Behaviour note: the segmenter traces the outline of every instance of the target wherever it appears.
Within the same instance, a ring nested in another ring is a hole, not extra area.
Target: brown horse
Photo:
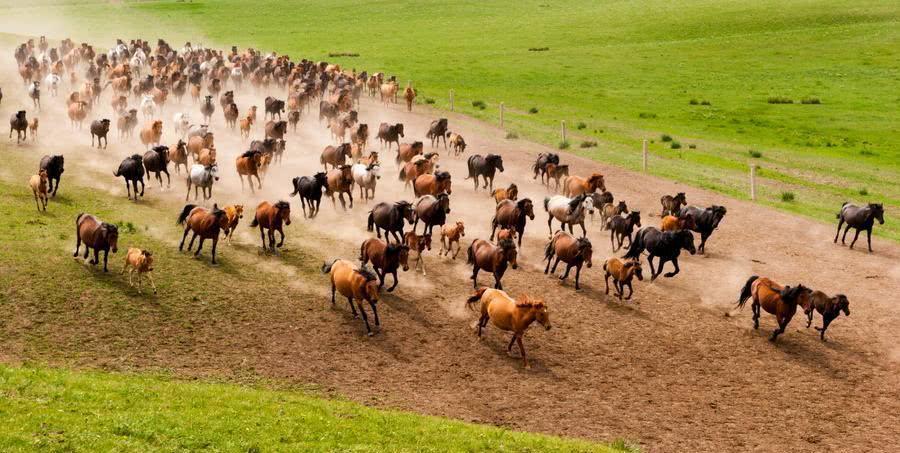
[[[188,252],[193,246],[194,241],[198,236],[201,238],[194,256],[199,256],[202,249],[203,242],[207,239],[212,239],[212,258],[211,263],[216,265],[216,251],[221,229],[227,228],[227,217],[224,211],[220,210],[215,203],[212,210],[187,203],[184,207],[177,220],[178,225],[184,225],[184,231],[182,239],[179,246],[179,251],[183,250],[184,243],[189,232],[193,232],[191,240],[188,246]]]
[[[661,217],[670,216],[677,216],[680,212],[682,207],[686,205],[686,194],[683,192],[679,192],[674,196],[668,195],[664,195],[660,200],[662,207]]]
[[[243,212],[244,206],[239,204],[235,205],[228,205],[224,207],[225,214],[227,219],[227,224],[225,228],[224,235],[230,245],[231,241],[234,232],[243,216]]]
[[[139,133],[141,142],[148,150],[153,146],[158,146],[160,143],[163,131],[163,125],[162,121],[157,120],[147,124]]]
[[[410,247],[404,244],[389,244],[377,238],[370,238],[361,243],[360,257],[360,261],[363,266],[370,262],[378,275],[380,282],[379,287],[383,287],[385,283],[386,274],[392,274],[394,281],[393,285],[386,290],[391,293],[396,287],[398,283],[398,278],[397,271],[401,266],[404,272],[409,271],[408,260]]]
[[[240,156],[236,158],[236,169],[242,184],[242,192],[244,187],[244,176],[247,176],[251,192],[255,193],[253,186],[252,179],[255,175],[257,179],[259,189],[261,189],[261,180],[259,175],[259,171],[262,159],[262,153],[257,150],[250,150],[245,152]]]
[[[627,285],[629,291],[628,296],[624,297],[624,300],[630,300],[633,294],[633,289],[632,282],[634,277],[643,282],[642,268],[639,260],[622,260],[616,257],[612,257],[607,259],[603,266],[605,273],[605,281],[606,287],[605,294],[609,294],[609,278],[613,276],[615,294],[620,300],[623,299],[624,290]]]
[[[352,186],[354,182],[350,165],[343,165],[337,168],[334,168],[326,173],[327,186],[326,187],[326,193],[331,199],[334,206],[336,207],[334,196],[336,193],[342,205],[342,209],[346,210],[346,204],[344,198],[344,193],[348,194],[350,207],[352,210],[353,206]]]
[[[420,220],[424,223],[423,233],[431,236],[434,225],[442,226],[445,224],[447,215],[450,213],[450,203],[449,196],[445,193],[441,193],[436,196],[428,195],[423,196],[414,201],[413,204],[415,215],[415,219],[413,223],[413,231],[414,233]]]
[[[812,322],[814,311],[817,311],[823,318],[823,326],[814,328],[820,332],[820,337],[821,341],[827,341],[825,338],[825,333],[830,323],[838,317],[842,311],[846,316],[850,316],[849,303],[848,298],[842,294],[838,294],[833,297],[829,297],[824,293],[820,291],[813,291],[808,300],[803,306],[804,312],[808,317],[807,328],[809,328]]]
[[[521,243],[527,218],[534,220],[533,203],[528,197],[514,202],[511,200],[504,200],[496,205],[495,215],[492,220],[492,229],[491,240],[493,240],[497,228],[508,228],[516,232],[518,236],[518,244],[521,248]]]
[[[573,197],[585,193],[589,194],[597,190],[606,191],[606,188],[603,175],[599,173],[594,173],[587,179],[577,176],[571,176],[565,179],[563,192],[566,197]]]
[[[211,132],[204,133],[206,134],[190,136],[187,143],[187,152],[192,155],[192,157],[195,162],[199,160],[202,149],[214,149],[215,145],[214,134]]]
[[[609,202],[600,206],[601,222],[601,230],[606,229],[609,221],[614,217],[629,213],[627,205],[622,199],[616,204]]]
[[[508,345],[507,352],[511,352],[513,343],[517,343],[526,369],[530,369],[522,340],[525,332],[531,324],[535,321],[544,326],[546,330],[550,330],[551,326],[549,311],[543,301],[526,296],[522,296],[517,300],[513,300],[505,291],[483,287],[477,290],[474,295],[468,298],[466,303],[470,309],[475,302],[481,302],[481,317],[478,323],[477,335],[481,338],[482,330],[490,320],[494,325],[502,330],[513,332],[513,336]]]
[[[186,144],[183,140],[179,140],[175,146],[171,149],[169,155],[169,159],[174,165],[176,173],[180,173],[180,167],[184,166],[186,172],[188,171],[187,160],[187,148]]]
[[[423,154],[423,142],[417,141],[410,144],[408,143],[398,144],[398,149],[395,161],[398,165],[402,162],[410,162],[415,156]]]
[[[151,252],[137,248],[129,248],[126,254],[122,271],[122,275],[128,272],[129,278],[129,286],[133,288],[133,276],[135,272],[138,274],[138,293],[142,294],[142,278],[145,273],[153,289],[155,295],[157,290],[151,274],[153,270],[153,265],[154,259]]]
[[[747,280],[740,294],[737,307],[741,309],[752,296],[753,302],[751,307],[753,311],[754,330],[759,328],[760,308],[777,317],[778,328],[774,330],[769,340],[774,342],[780,334],[784,333],[786,327],[796,312],[797,305],[806,306],[810,304],[809,298],[812,291],[801,284],[795,287],[783,286],[772,280],[765,277],[759,277],[754,275]]]
[[[259,227],[263,250],[268,250],[276,253],[278,248],[283,247],[285,236],[283,232],[283,225],[290,225],[290,206],[288,202],[284,201],[279,201],[273,204],[263,200],[258,206],[254,217],[250,224],[251,228]],[[274,233],[277,231],[281,237],[279,242],[276,246]],[[266,246],[266,234],[265,230],[268,230],[268,249]]]
[[[409,247],[411,256],[415,261],[414,271],[419,269],[420,266],[424,277],[426,274],[424,259],[423,255],[426,250],[431,250],[432,242],[432,236],[428,234],[418,235],[414,232],[410,231],[403,234],[403,243]]]
[[[514,242],[510,240],[499,241],[499,245],[495,245],[485,240],[475,239],[467,250],[467,263],[473,265],[473,273],[471,278],[473,281],[473,287],[477,288],[477,277],[479,270],[484,270],[492,273],[495,278],[495,289],[502,289],[501,278],[510,264],[513,270],[517,269],[517,250]]]
[[[48,201],[48,178],[46,170],[40,170],[37,175],[32,175],[29,181],[30,188],[32,189],[37,209],[40,212],[42,208],[46,212]]]
[[[662,218],[661,223],[661,231],[674,231],[687,229],[688,230],[695,228],[695,223],[692,215],[689,213],[682,218],[669,215]]]
[[[352,158],[351,143],[344,143],[336,147],[331,145],[325,147],[321,154],[320,161],[327,173],[328,169],[328,165],[331,165],[333,169],[345,165],[348,158]]]
[[[354,317],[358,317],[354,301],[356,300],[366,326],[368,335],[373,336],[366,313],[362,306],[362,301],[368,301],[375,317],[375,326],[380,326],[376,305],[379,299],[379,289],[378,276],[373,272],[365,268],[359,268],[349,261],[339,259],[322,265],[322,274],[329,273],[331,280],[332,305],[335,305],[335,294],[337,290],[348,299]]]
[[[448,195],[452,193],[452,182],[450,173],[445,171],[439,171],[433,174],[423,174],[418,176],[413,183],[414,193],[416,197],[427,195],[431,195],[436,196],[441,193],[447,193]]]
[[[499,188],[492,191],[491,195],[495,200],[496,203],[499,203],[504,200],[509,200],[516,201],[518,196],[518,189],[516,183],[512,183],[506,188]]]
[[[545,252],[545,260],[548,262],[544,272],[546,274],[551,273],[555,275],[557,265],[562,261],[566,264],[566,268],[565,273],[558,279],[563,280],[567,278],[572,267],[576,267],[575,284],[575,289],[580,291],[580,273],[583,265],[586,264],[588,268],[592,268],[592,246],[590,241],[586,237],[576,238],[572,235],[560,229],[552,238],[546,247]],[[553,263],[554,255],[557,259]],[[551,269],[551,262],[553,262],[552,270]]]
[[[441,249],[439,252],[439,256],[449,256],[449,254],[452,250],[452,245],[456,242],[457,248],[452,257],[455,260],[461,249],[460,239],[465,236],[465,227],[463,221],[458,221],[453,224],[442,226],[440,231]]]
[[[560,186],[560,180],[569,176],[569,165],[561,165],[553,163],[548,163],[545,168],[545,172],[547,177],[546,184],[549,189],[550,181],[552,178],[555,182],[554,190],[559,190]]]
[[[108,256],[110,249],[113,253],[117,253],[118,230],[116,225],[100,221],[99,219],[92,215],[81,213],[76,217],[76,248],[72,256],[76,258],[79,254],[80,245],[84,242],[85,249],[83,258],[87,259],[90,249],[94,250],[93,258],[91,259],[90,264],[95,265],[99,263],[99,252],[104,251],[104,262],[103,271],[108,273]]]

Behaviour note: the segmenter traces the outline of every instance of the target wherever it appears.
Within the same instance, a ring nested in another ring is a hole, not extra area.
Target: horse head
[[[499,241],[498,245],[500,248],[506,261],[511,264],[512,269],[517,269],[517,251],[515,243],[512,239],[504,239]]]
[[[118,229],[116,225],[102,222],[99,229],[100,233],[100,237],[104,239],[110,248],[113,253],[117,253]]]
[[[841,294],[837,294],[833,299],[835,302],[835,306],[839,311],[843,311],[847,317],[850,315],[849,304],[849,299],[845,295]]]
[[[636,226],[640,229],[641,225],[640,211],[636,211],[632,210],[629,214],[627,218],[632,222],[632,225]],[[693,240],[690,241],[693,242]]]
[[[379,280],[376,273],[367,267],[363,266],[355,271],[364,278],[364,298],[373,304],[378,302],[379,298]]]
[[[543,326],[547,330],[551,329],[550,315],[549,310],[546,304],[543,300],[531,298],[531,297],[522,295],[521,298],[516,301],[516,307],[531,311],[534,315],[534,320]]]
[[[516,207],[520,214],[520,216],[528,216],[532,220],[534,220],[535,216],[533,208],[533,202],[528,198],[524,198],[516,202]]]
[[[878,220],[880,224],[884,224],[884,209],[883,204],[879,203],[870,203],[867,207],[871,210],[871,214],[873,218]]]
[[[626,273],[631,272],[639,281],[643,281],[642,268],[639,259],[632,259],[626,261],[623,265],[623,269]]]
[[[486,162],[501,172],[505,172],[504,171],[502,156],[493,154],[488,154],[485,158]]]
[[[287,225],[291,225],[290,214],[290,204],[286,201],[278,201],[272,206],[277,212],[277,216]]]
[[[723,206],[713,205],[709,208],[706,209],[711,212],[713,217],[712,229],[716,229],[721,221],[727,213],[727,209]]]
[[[693,233],[688,230],[680,230],[674,234],[676,234],[680,243],[680,247],[688,251],[692,255],[696,255],[696,249],[694,245],[694,240]]]
[[[326,173],[322,172],[318,172],[312,177],[315,182],[319,187],[323,187],[327,186],[327,177]]]
[[[576,243],[577,249],[577,253],[576,257],[581,257],[586,264],[588,268],[592,268],[592,245],[589,239],[582,237],[577,239]]]

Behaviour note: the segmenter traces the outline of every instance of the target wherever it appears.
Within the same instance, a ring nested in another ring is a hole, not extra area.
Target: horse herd
[[[42,37],[37,47],[31,39],[17,48],[15,56],[24,82],[31,85],[44,74],[67,77],[76,89],[79,70],[87,81],[66,98],[72,123],[99,102],[104,89],[111,86],[120,139],[127,139],[137,124],[137,109],[128,109],[129,98],[137,99],[146,122],[138,135],[147,152],[126,157],[113,174],[125,179],[127,198],[137,200],[144,196],[144,177],[153,174],[160,185],[172,183],[167,166],[172,162],[178,175],[184,168],[188,202],[193,187],[195,199],[209,200],[220,171],[210,120],[216,109],[215,97],[230,83],[234,86],[218,98],[228,129],[240,129],[241,140],[248,140],[257,121],[255,105],[241,118],[233,95],[247,79],[256,90],[287,92],[287,101],[270,96],[264,100],[264,137],[253,141],[235,158],[235,172],[252,193],[262,188],[269,166],[280,164],[287,146],[288,123],[280,119],[285,110],[294,131],[302,115],[319,98],[319,120],[330,130],[331,140],[318,156],[324,171],[291,179],[291,197],[299,196],[304,218],[316,219],[323,194],[344,210],[353,209],[354,186],[363,200],[373,199],[382,173],[381,153],[394,151],[399,180],[416,198],[376,203],[368,213],[365,230],[376,234],[361,242],[358,260],[337,259],[323,264],[321,271],[330,275],[333,304],[337,292],[347,299],[354,317],[361,313],[368,335],[374,334],[362,303],[369,304],[376,328],[380,323],[376,307],[388,274],[393,278],[387,292],[398,287],[398,270],[409,271],[411,258],[425,275],[424,253],[431,248],[435,226],[441,242],[441,255],[458,257],[466,227],[461,220],[451,220],[452,174],[439,166],[441,144],[451,158],[466,153],[465,138],[450,130],[446,117],[433,121],[425,135],[435,152],[425,152],[423,141],[401,142],[407,132],[402,124],[381,123],[377,129],[380,150],[369,149],[369,126],[361,121],[355,108],[364,92],[373,97],[380,91],[382,102],[397,102],[397,78],[346,70],[337,65],[232,48],[230,53],[187,44],[178,52],[161,39],[154,50],[145,40],[119,41],[106,53],[96,53],[92,46],[66,40],[52,49]],[[466,159],[467,179],[472,179],[473,190],[488,192],[495,203],[489,238],[473,238],[465,252],[475,293],[466,304],[482,303],[478,332],[491,320],[498,327],[511,332],[527,367],[522,335],[534,321],[551,328],[546,302],[524,295],[515,300],[502,290],[504,273],[518,267],[517,258],[528,223],[536,219],[535,203],[547,213],[548,242],[544,248],[545,274],[555,274],[560,262],[566,266],[559,280],[566,280],[574,267],[574,289],[581,290],[582,267],[592,268],[594,250],[586,228],[599,213],[600,229],[609,231],[612,252],[626,249],[625,255],[608,257],[602,265],[608,295],[610,278],[617,298],[628,300],[634,295],[633,279],[644,280],[641,258],[646,252],[651,280],[678,275],[681,251],[703,254],[708,240],[727,214],[725,206],[689,206],[685,192],[661,197],[660,227],[642,225],[641,212],[612,197],[603,174],[575,175],[557,153],[541,153],[531,168],[549,193],[540,203],[520,195],[517,183],[494,189],[495,177],[506,170],[500,154],[472,154]],[[741,291],[739,307],[752,297],[755,327],[761,308],[776,316],[779,326],[771,339],[783,332],[799,304],[811,322],[813,310],[823,315],[822,335],[839,312],[850,315],[846,296],[830,297],[800,285],[786,288],[768,279],[752,277]],[[199,239],[194,255],[199,255],[206,240],[211,240],[211,262],[215,265],[219,238],[231,239],[243,215],[243,205],[205,207],[191,203],[181,209],[176,222],[184,227],[178,250],[192,250]],[[83,243],[85,260],[93,248],[92,264],[98,264],[101,251],[106,272],[109,253],[117,251],[118,228],[84,212],[76,218],[76,257]],[[291,224],[291,203],[279,200],[259,202],[249,226],[259,230],[262,250],[277,254],[285,239],[284,227]],[[42,158],[39,173],[29,181],[40,211],[58,190],[65,159],[61,155]],[[870,252],[873,221],[883,222],[883,205],[873,204],[861,207],[846,203],[839,214],[838,234],[844,225],[844,239],[850,227],[857,229],[851,248],[862,230],[867,231]],[[170,92],[178,101],[189,91],[204,123],[193,123],[188,113],[178,112],[172,117],[177,141],[172,147],[162,144],[163,122],[160,118]],[[152,253],[137,248],[126,260],[133,273],[152,271]],[[91,141],[104,149],[111,120],[99,117],[91,126]],[[28,126],[24,109],[10,119],[10,135]],[[478,275],[483,271],[492,275],[494,290],[479,286]],[[416,92],[409,86],[403,94],[411,111]],[[672,263],[673,271],[663,273],[666,263]],[[694,232],[701,235],[696,247]]]

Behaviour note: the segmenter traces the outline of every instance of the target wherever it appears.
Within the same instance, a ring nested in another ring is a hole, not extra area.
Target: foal
[[[43,211],[47,211],[48,197],[48,178],[46,170],[40,170],[39,174],[30,176],[29,184],[32,190],[37,208],[40,212],[43,206]]]
[[[448,225],[443,225],[440,232],[441,236],[441,250],[439,251],[439,255],[449,256],[449,254],[452,250],[452,244],[456,242],[457,248],[452,258],[455,260],[461,249],[460,238],[465,236],[465,227],[463,221],[458,221],[454,224]]]

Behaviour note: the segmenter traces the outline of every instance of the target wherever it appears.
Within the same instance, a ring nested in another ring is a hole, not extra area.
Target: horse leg
[[[662,271],[663,271],[664,266],[667,261],[664,257],[659,257],[659,265],[657,271],[655,275],[651,280],[652,282],[656,278],[661,275],[664,275]]]
[[[108,272],[108,260],[109,250],[107,249],[105,250],[104,251],[104,269],[103,267],[104,272]]]
[[[665,274],[664,276],[668,278],[670,278],[676,275],[680,272],[680,270],[677,257],[671,260],[674,266],[674,272],[670,272]]]
[[[496,220],[496,216],[493,220],[492,218],[492,230],[491,235],[489,240],[492,241],[494,240],[495,233],[498,226],[498,222]]]
[[[369,303],[374,315],[375,319],[375,323],[376,327],[380,326],[380,322],[379,317],[377,311],[376,305],[375,303],[370,301]]]
[[[218,239],[218,235],[216,235],[212,240],[212,257],[211,264],[215,265],[216,264],[216,254]]]
[[[349,304],[354,318],[358,318],[360,316],[359,315],[356,310],[352,297],[348,297],[348,302]]]
[[[179,247],[179,251],[181,251],[183,250],[183,246],[187,235],[190,230],[187,228],[185,228],[182,240],[181,241]]]
[[[353,208],[353,201],[352,188],[351,190],[347,192],[349,200],[349,204],[351,209]]]
[[[576,291],[581,289],[580,288],[580,272],[582,267],[581,264],[580,264],[576,266],[575,287]]]
[[[871,239],[872,229],[870,226],[867,230],[867,235],[868,249],[869,253],[872,253],[873,251],[871,245]],[[45,205],[45,211],[46,209],[46,203]]]
[[[573,230],[573,226],[571,222],[567,222],[567,223],[563,225],[568,225],[568,227],[570,234],[574,234]]]
[[[586,237],[586,229],[584,223],[584,221],[582,220],[579,225],[581,226],[583,232],[582,237]]]
[[[260,224],[259,229],[261,240],[263,251],[266,251],[266,239],[263,227]]]
[[[487,313],[483,313],[478,323],[477,336],[480,337],[482,336],[482,331],[483,329],[486,325],[489,319],[489,315]]]
[[[95,265],[99,263],[99,249],[95,247],[94,249],[93,258],[91,262],[92,265]]]
[[[198,245],[198,247],[194,254],[195,257],[200,255],[205,239],[201,235]]]
[[[705,243],[709,237],[711,233],[701,233],[701,242],[698,248],[697,252],[701,255],[705,254]]]
[[[516,340],[518,336],[518,335],[514,333],[508,345],[507,351],[509,355],[511,352],[512,347]]]
[[[526,354],[521,335],[516,336],[518,346],[523,359],[525,369],[529,369],[531,368],[529,364],[528,363]]]
[[[441,248],[439,251],[439,256],[445,256],[445,250],[446,248],[448,255],[449,253],[449,248],[447,248],[446,239],[446,237],[442,235],[441,238]]]
[[[166,187],[169,188],[171,187],[171,177],[166,167],[163,171],[166,174],[167,178],[167,183]],[[162,182],[160,176],[160,183]]]
[[[626,235],[623,234],[622,242],[624,242],[625,237],[626,238],[628,239],[628,243],[625,247],[625,249],[630,249],[630,248],[632,245],[633,241],[631,233],[630,233]]]
[[[837,228],[837,230],[833,243],[836,243],[840,234],[841,230],[842,227],[844,223],[844,219],[842,215],[839,215],[839,222]]]
[[[809,309],[805,314],[807,315],[807,324],[806,328],[809,328],[813,319],[813,313],[814,309],[811,305]],[[823,315],[823,319],[824,321],[824,317]]]
[[[398,284],[398,277],[397,272],[395,269],[392,273],[392,274],[394,281],[393,285],[386,291],[391,292],[396,288],[396,287]]]
[[[273,252],[277,252],[276,248],[275,237],[275,228],[271,226],[268,230],[267,234],[269,241],[269,249],[273,251]]]
[[[83,257],[83,259],[87,259],[89,255],[90,251],[90,249],[86,243],[85,245],[85,249]]]
[[[759,326],[760,310],[761,307],[759,301],[754,297],[753,305],[752,303],[751,308],[753,312],[754,329],[758,329]]]
[[[278,247],[282,247],[284,243],[285,237],[284,233],[282,228],[278,228],[278,230],[277,230],[281,237],[278,245],[276,246]],[[274,235],[273,233],[273,237],[274,239]]]
[[[648,258],[648,265],[650,269],[651,273],[651,280],[652,282],[654,278],[655,280],[656,272],[655,274],[655,269],[652,259],[653,261],[653,255],[649,255]]]
[[[471,278],[473,281],[473,288],[477,289],[477,276],[479,271],[479,267],[475,264],[473,269],[473,273]]]
[[[552,239],[553,232],[552,227],[553,214],[549,214],[548,219],[548,223],[549,237]],[[562,225],[562,229],[564,229],[564,222]],[[493,236],[491,239],[493,240]]]
[[[604,277],[605,283],[605,294],[609,295],[609,277],[612,275],[608,272],[605,272],[605,279]]]
[[[823,326],[820,328],[816,326],[816,330],[820,331],[820,338],[822,342],[827,341],[825,338],[825,333],[827,329],[830,324],[835,318],[835,316],[831,316],[825,315],[827,316],[823,316]]]
[[[860,229],[856,229],[856,231],[853,239],[851,243],[849,248],[852,249],[853,249],[854,246],[856,241],[858,240],[859,235],[861,231]]]
[[[194,242],[197,237],[198,236],[196,232],[193,232],[192,237],[191,239],[187,250],[189,251],[192,249],[193,245]]]
[[[842,236],[841,241],[843,245],[846,245],[846,237],[849,230],[851,226],[848,222],[845,226],[843,235]]]
[[[566,263],[566,268],[564,273],[560,278],[560,280],[564,280],[567,279],[568,276],[573,265]]]
[[[502,284],[501,282],[502,276],[503,274],[496,271],[493,272],[493,273],[495,280],[495,289],[502,290],[503,290]]]
[[[548,274],[550,270],[552,260],[554,256],[553,253],[554,253],[552,249],[551,251],[551,255],[545,259],[548,261],[544,271],[545,274]]]
[[[373,336],[373,332],[371,330],[367,315],[362,305],[360,303],[359,310],[360,312],[364,321],[367,331],[367,335],[369,336]]]

